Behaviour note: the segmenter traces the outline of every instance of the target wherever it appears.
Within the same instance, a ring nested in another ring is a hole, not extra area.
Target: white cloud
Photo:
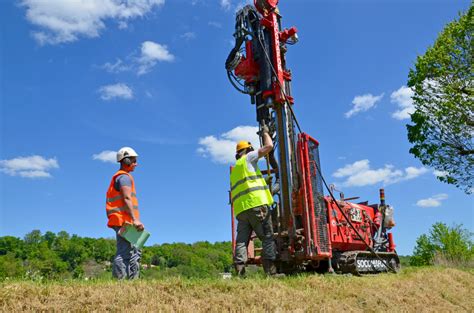
[[[352,99],[353,108],[349,111],[345,113],[345,118],[349,118],[357,113],[366,111],[376,106],[376,103],[380,101],[383,97],[384,93],[381,94],[377,96],[375,96],[369,93],[370,94],[366,94],[359,96],[355,96],[353,100]]]
[[[418,168],[414,167],[407,167],[405,170],[405,180],[407,180],[415,178],[428,172],[428,171],[426,168],[422,167]]]
[[[18,157],[13,159],[7,160],[0,160],[0,171],[11,176],[18,176],[28,178],[44,178],[51,177],[50,170],[55,168],[59,168],[58,162],[55,158],[51,159],[46,159],[41,156],[34,155],[29,157]]]
[[[433,175],[435,175],[437,177],[445,177],[449,175],[449,172],[445,171],[441,171],[435,170],[433,171]]]
[[[401,107],[407,107],[412,106],[413,102],[412,99],[412,95],[413,97],[414,93],[412,89],[406,86],[401,86],[399,89],[393,92],[392,93],[390,97],[391,98],[391,102],[394,103],[400,104]]]
[[[124,64],[124,63],[121,59],[117,59],[115,63],[106,62],[102,67],[104,69],[108,72],[111,73],[117,73],[130,70],[131,68],[131,66]]]
[[[208,24],[210,26],[217,28],[222,28],[222,24],[218,22],[213,21],[209,21]]]
[[[250,141],[256,150],[259,146],[259,138],[257,134],[258,127],[248,126],[239,126],[219,136],[208,136],[199,139],[199,144],[198,153],[204,157],[210,157],[215,162],[223,164],[232,164],[235,160],[235,147],[237,143],[242,140]]]
[[[141,51],[142,55],[141,57],[145,62],[152,61],[173,61],[175,57],[171,54],[170,54],[165,45],[161,45],[151,41],[146,41],[142,43]]]
[[[409,107],[411,108],[403,108],[392,113],[392,117],[398,120],[410,119],[411,114],[413,114],[415,110],[414,107]]]
[[[99,37],[101,31],[106,28],[105,23],[107,19],[119,19],[119,28],[123,28],[127,20],[143,16],[155,8],[164,4],[164,0],[137,0],[133,1],[117,0],[20,0],[20,4],[26,8],[26,19],[31,23],[39,27],[39,30],[33,32],[33,37],[41,44],[55,44],[73,42],[77,40],[81,37]]]
[[[235,153],[235,143],[229,140],[223,139],[219,139],[214,136],[208,136],[199,139],[199,145],[202,146],[198,148],[197,152],[201,155],[205,157],[209,157],[215,162],[225,164],[232,163],[234,159],[232,154]]]
[[[220,4],[223,9],[226,10],[230,10],[231,6],[231,1],[229,0],[220,0]]]
[[[118,24],[118,28],[121,29],[127,29],[128,27],[128,23],[124,21],[119,21]]]
[[[220,5],[223,10],[227,11],[231,11],[231,10],[236,12],[244,7],[244,6],[249,5],[253,5],[253,0],[239,0],[241,1],[234,0],[236,1],[228,0],[220,0]]]
[[[234,11],[236,12],[243,8],[243,7],[247,5],[252,5],[253,7],[254,3],[253,0],[241,0],[235,7]]]
[[[126,59],[126,63],[119,58],[118,57],[114,63],[107,62],[100,67],[111,73],[118,73],[126,71],[136,71],[139,76],[147,73],[159,62],[174,62],[175,56],[170,53],[166,45],[162,45],[151,41],[144,41],[140,47],[139,57],[136,51],[132,52]],[[195,34],[191,32],[182,35],[181,37],[187,40],[195,38]]]
[[[137,61],[138,63],[138,70],[137,74],[140,75],[147,73],[155,66],[158,61],[162,61],[171,62],[176,58],[168,50],[167,45],[161,45],[157,43],[150,41],[146,41],[142,43],[141,50],[141,55]]]
[[[391,102],[398,105],[398,110],[392,113],[392,117],[399,120],[408,119],[410,118],[410,116],[415,110],[413,103],[412,96],[415,94],[411,88],[405,86],[401,86],[398,90],[394,91],[390,96]]]
[[[418,201],[417,201],[416,205],[420,207],[437,207],[441,205],[443,200],[444,200],[448,199],[448,195],[443,193],[444,194],[438,194],[433,196],[426,199],[422,199]]]
[[[125,84],[121,83],[116,84],[103,86],[98,89],[100,90],[98,90],[101,95],[101,99],[106,100],[110,100],[116,98],[128,99],[132,99],[133,97],[133,93],[132,89]]]
[[[187,32],[183,34],[180,37],[186,40],[191,40],[196,38],[196,34],[193,32]]]
[[[357,187],[377,184],[380,183],[387,185],[407,180],[413,179],[427,172],[426,168],[407,167],[403,170],[395,169],[393,165],[386,165],[382,168],[376,169],[370,169],[370,160],[364,159],[345,166],[337,170],[333,173],[333,177],[346,179],[339,185],[348,187],[353,186],[357,186]]]
[[[337,170],[333,175],[335,177],[339,178],[353,175],[359,172],[368,170],[370,166],[369,165],[369,160],[366,159],[364,160],[357,161],[352,164],[349,164]]]
[[[116,162],[116,158],[117,152],[115,151],[106,150],[97,154],[93,154],[92,159],[95,160],[99,160],[103,162],[114,163],[118,163]]]

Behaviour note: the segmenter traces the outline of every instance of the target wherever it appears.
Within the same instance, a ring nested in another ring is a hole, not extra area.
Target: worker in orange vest
[[[112,273],[115,278],[122,279],[126,278],[131,279],[139,278],[139,263],[141,256],[141,251],[133,246],[125,239],[119,235],[118,231],[124,223],[128,223],[132,224],[140,231],[144,230],[144,226],[140,220],[140,216],[138,208],[138,203],[133,176],[131,174],[136,168],[138,155],[135,150],[129,147],[123,147],[117,153],[117,160],[120,164],[120,168],[112,177],[106,196],[106,211],[108,219],[107,226],[115,230],[116,234],[116,254],[113,261]]]

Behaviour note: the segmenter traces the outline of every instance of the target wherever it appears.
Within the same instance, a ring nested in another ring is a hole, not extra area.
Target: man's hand
[[[263,144],[263,145],[258,151],[258,157],[260,158],[266,155],[272,151],[273,149],[273,144],[269,131],[269,127],[263,121],[260,127],[260,134],[262,138]]]
[[[142,231],[144,230],[144,226],[141,222],[141,221],[137,219],[133,221],[133,225],[138,231]]]

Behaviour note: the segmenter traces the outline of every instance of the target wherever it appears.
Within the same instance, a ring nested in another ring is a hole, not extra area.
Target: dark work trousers
[[[116,254],[113,261],[112,269],[112,273],[113,277],[120,279],[135,279],[139,277],[139,263],[141,256],[141,251],[131,245],[128,241],[118,234],[119,227],[113,227],[116,233]]]
[[[235,264],[245,264],[247,260],[247,248],[252,230],[256,233],[257,237],[262,241],[262,259],[275,260],[276,256],[275,245],[273,238],[273,232],[271,216],[268,206],[264,205],[243,211],[236,217],[238,221],[235,253],[234,260]]]

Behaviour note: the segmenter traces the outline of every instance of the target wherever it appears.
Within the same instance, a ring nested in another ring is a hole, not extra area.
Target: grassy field
[[[295,276],[278,279],[256,278],[223,280],[219,279],[207,280],[172,279],[160,280],[116,281],[108,280],[86,281],[73,280],[64,282],[5,281],[0,283],[0,310],[5,312],[20,311],[140,311],[176,311],[185,312],[208,311],[220,312],[225,311],[249,311],[254,312],[273,311],[313,312],[317,311],[330,312],[341,310],[348,312],[368,312],[385,311],[398,312],[474,312],[474,302],[472,292],[474,288],[474,272],[444,268],[407,268],[397,275],[391,274],[364,277],[321,275],[309,275]]]

